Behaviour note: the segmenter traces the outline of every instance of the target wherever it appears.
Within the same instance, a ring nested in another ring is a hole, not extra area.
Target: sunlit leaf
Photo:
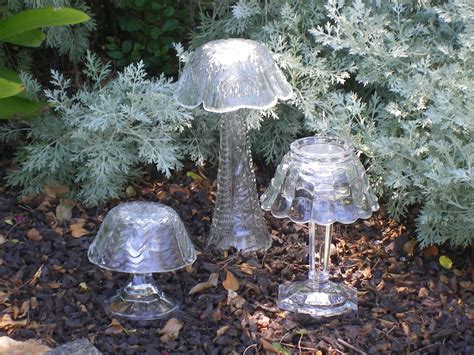
[[[26,10],[6,18],[0,22],[0,40],[4,40],[21,33],[44,27],[60,26],[80,23],[90,19],[88,15],[81,11],[75,9],[64,7],[45,7],[36,9]]]
[[[441,257],[440,255],[439,261],[440,265],[446,269],[451,269],[451,268],[453,264],[452,260],[447,256],[443,255]]]
[[[7,98],[15,95],[19,93],[24,90],[24,89],[23,85],[14,82],[4,78],[0,77],[0,99]]]

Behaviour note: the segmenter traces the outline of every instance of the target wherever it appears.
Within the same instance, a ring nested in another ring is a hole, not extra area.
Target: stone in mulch
[[[53,349],[45,353],[45,355],[100,355],[102,354],[87,338],[84,338],[69,342]]]

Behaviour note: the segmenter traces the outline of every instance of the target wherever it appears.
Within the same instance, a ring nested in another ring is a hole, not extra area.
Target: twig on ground
[[[340,338],[338,338],[337,341],[338,342],[344,346],[358,353],[363,355],[367,355],[367,353],[360,349],[352,345],[344,340]]]
[[[256,343],[254,344],[252,344],[246,347],[247,348],[243,351],[242,355],[245,355],[247,351],[254,347],[257,348],[256,350],[258,351],[258,344]]]

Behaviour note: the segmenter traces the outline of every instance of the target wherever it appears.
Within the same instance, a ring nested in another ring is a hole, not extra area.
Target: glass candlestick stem
[[[250,148],[247,138],[247,132],[245,116],[245,110],[241,109],[233,112],[221,114],[220,142],[219,165],[217,180],[217,199],[208,243],[214,245],[223,250],[233,247],[245,252],[269,249],[271,242],[271,238],[262,215],[258,198]]]
[[[352,310],[357,310],[357,293],[355,289],[329,280],[329,272],[331,237],[331,225],[324,226],[324,238],[322,233],[316,233],[316,226],[314,222],[310,220],[309,225],[309,271],[307,280],[303,281],[280,285],[277,303],[280,308],[293,312],[310,314],[315,317],[328,317],[336,315]],[[316,250],[319,250],[319,262],[316,264]]]
[[[118,291],[116,295],[109,299],[108,304],[108,308],[113,315],[138,320],[150,320],[160,318],[167,315],[178,308],[177,302],[161,291],[155,282],[151,273],[145,274],[133,274],[130,281],[124,287]]]

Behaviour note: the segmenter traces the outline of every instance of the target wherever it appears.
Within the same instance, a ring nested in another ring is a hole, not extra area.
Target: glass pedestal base
[[[118,291],[117,294],[109,299],[106,306],[112,315],[135,320],[151,320],[161,318],[178,309],[178,303],[173,299],[162,292],[157,286],[151,275],[134,275],[132,280],[123,288]]]
[[[305,281],[295,282],[279,286],[279,291],[277,303],[280,308],[292,312],[308,314],[315,318],[336,316],[353,310],[357,312],[357,289],[330,281],[325,281],[320,283],[310,280]]]

